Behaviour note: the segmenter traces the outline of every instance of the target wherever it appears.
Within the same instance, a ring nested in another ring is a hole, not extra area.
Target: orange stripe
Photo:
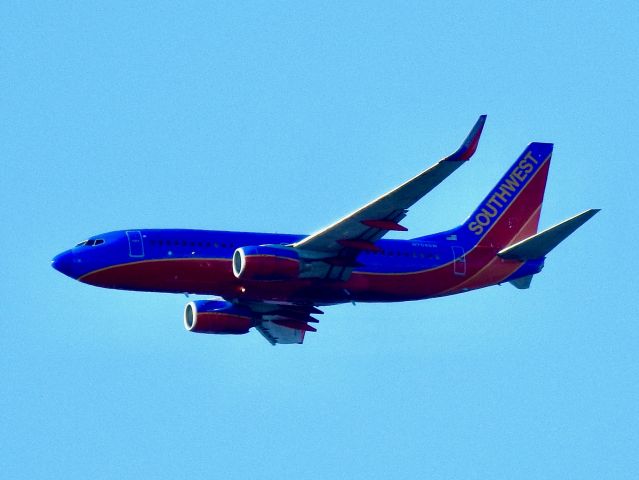
[[[521,189],[508,205],[501,213],[497,219],[484,234],[480,237],[472,248],[465,253],[465,256],[467,256],[476,249],[489,232],[495,227],[498,222],[499,218],[506,214],[521,194],[525,191],[527,186],[531,183],[544,167],[548,160],[552,157],[552,153],[542,161],[540,166],[533,176],[528,181],[525,186]],[[353,272],[353,275],[360,274],[364,274],[374,276],[385,276],[412,275],[419,274],[439,269],[454,264],[455,260],[426,269],[408,272],[371,272],[363,271]],[[535,211],[536,212],[540,210],[543,204],[543,201]],[[534,213],[526,222],[524,225],[527,225],[528,223],[534,215]],[[522,227],[518,233],[524,228]]]
[[[466,286],[470,283],[477,280],[480,275],[488,269],[492,267],[497,261],[501,262],[504,260],[499,257],[495,255],[495,258],[489,262],[476,273],[456,286],[448,289],[442,293],[448,293],[454,290],[457,290]],[[540,210],[542,205],[539,205],[529,218],[518,231],[513,238],[516,238],[519,234],[522,231],[526,228],[530,222],[535,220],[535,217]],[[513,270],[507,275],[503,277],[503,279],[507,278],[520,268],[525,262],[519,262],[515,265],[513,265]]]
[[[497,218],[497,219],[490,227],[480,238],[475,247],[468,252],[469,253],[475,248],[496,225],[498,221],[511,207],[516,201],[521,194],[525,191],[527,186],[531,184],[535,178],[542,170],[547,161],[552,157],[552,153],[545,158],[539,167],[532,177],[530,177],[525,185],[517,194],[511,201],[504,211]],[[541,204],[538,206],[541,207]]]

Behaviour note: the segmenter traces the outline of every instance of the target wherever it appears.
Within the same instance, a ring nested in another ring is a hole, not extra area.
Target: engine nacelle
[[[185,328],[189,331],[199,333],[224,334],[243,334],[247,333],[254,323],[250,310],[242,308],[225,301],[208,300],[190,302],[185,306],[184,319]]]
[[[299,257],[298,252],[293,249],[274,245],[261,245],[259,246],[249,246],[236,249],[233,256],[233,272],[236,278],[244,280],[287,280],[299,278],[300,272],[303,265]]]

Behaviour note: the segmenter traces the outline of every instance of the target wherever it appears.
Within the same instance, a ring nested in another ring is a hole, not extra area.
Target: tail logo
[[[533,154],[532,151],[528,151],[525,155],[512,169],[504,178],[502,182],[488,196],[482,207],[477,210],[475,215],[468,224],[469,230],[478,236],[483,234],[491,225],[495,219],[504,211],[511,201],[526,184],[540,162]]]

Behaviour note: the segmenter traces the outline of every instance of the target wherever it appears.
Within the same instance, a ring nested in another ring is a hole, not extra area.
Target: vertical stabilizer
[[[475,242],[488,247],[501,248],[535,234],[538,226],[549,167],[552,155],[553,143],[531,143],[524,151],[461,227]]]

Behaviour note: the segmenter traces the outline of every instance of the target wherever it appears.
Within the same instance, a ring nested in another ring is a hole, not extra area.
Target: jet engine
[[[234,305],[230,302],[214,300],[191,301],[185,306],[184,319],[184,324],[186,329],[191,332],[201,333],[222,334],[244,334],[248,332],[250,328],[254,326],[254,320],[250,310]]]
[[[251,246],[241,247],[235,250],[232,263],[233,267],[233,272],[236,278],[244,280],[286,280],[299,278],[303,265],[296,250],[282,246],[276,245],[261,245],[259,246]]]

